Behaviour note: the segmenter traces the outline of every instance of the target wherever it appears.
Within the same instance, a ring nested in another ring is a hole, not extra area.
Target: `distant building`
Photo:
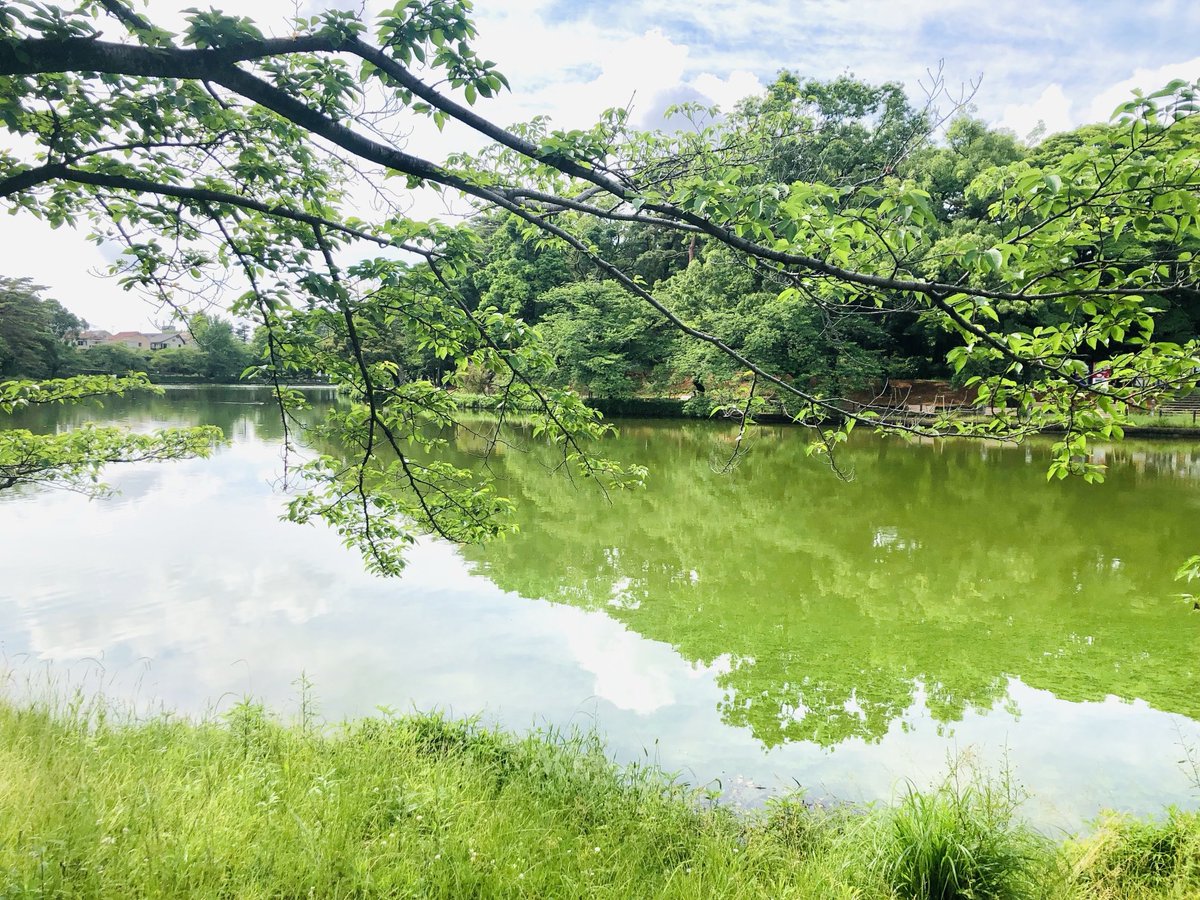
[[[122,344],[133,349],[150,349],[150,336],[136,331],[122,331],[110,336],[104,343],[117,344]]]
[[[75,347],[86,348],[94,346],[107,342],[112,337],[111,333],[105,330],[84,330],[67,335]]]
[[[168,330],[163,332],[147,333],[135,331],[122,331],[111,335],[105,331],[81,333],[76,346],[89,347],[103,343],[110,344],[121,344],[130,348],[153,351],[188,346],[194,341],[188,331]],[[90,339],[88,343],[80,342],[88,335],[101,335],[102,337]]]
[[[169,330],[145,336],[150,340],[150,350],[157,350],[182,347],[192,343],[191,333]]]

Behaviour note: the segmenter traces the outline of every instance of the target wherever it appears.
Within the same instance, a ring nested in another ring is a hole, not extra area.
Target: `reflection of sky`
[[[276,446],[253,438],[251,430],[212,460],[138,466],[110,473],[122,495],[96,502],[67,492],[8,498],[0,505],[4,576],[0,584],[0,650],[22,676],[103,685],[114,698],[150,700],[193,713],[248,693],[286,709],[295,708],[295,679],[304,672],[314,683],[326,717],[369,714],[375,707],[444,709],[460,715],[479,712],[517,728],[544,722],[598,727],[620,759],[650,755],[694,781],[747,779],[768,788],[807,787],[813,795],[865,801],[890,796],[905,777],[924,785],[944,771],[948,754],[966,752],[995,770],[1006,756],[1017,776],[1035,795],[1029,813],[1048,827],[1073,827],[1106,805],[1148,813],[1195,796],[1179,764],[1181,739],[1200,746],[1200,724],[1133,702],[1068,703],[1012,679],[1004,708],[968,713],[951,727],[931,720],[919,691],[916,703],[874,744],[851,738],[831,750],[800,741],[765,752],[749,731],[722,724],[718,709],[724,694],[715,679],[738,661],[720,657],[708,668],[684,660],[667,644],[646,640],[601,612],[528,601],[470,573],[451,547],[430,541],[419,545],[402,580],[370,578],[330,532],[278,522],[283,499],[271,491],[279,463]]]

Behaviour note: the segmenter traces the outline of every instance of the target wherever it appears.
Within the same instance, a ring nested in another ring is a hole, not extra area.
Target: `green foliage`
[[[65,487],[93,494],[107,493],[110,489],[98,479],[101,469],[109,464],[180,459],[208,455],[222,436],[217,429],[203,427],[192,429],[163,429],[150,434],[140,434],[120,429],[85,425],[68,432],[52,435],[38,435],[22,429],[6,429],[0,432],[0,490],[26,485]]]
[[[476,224],[476,231],[485,243],[486,263],[471,279],[473,292],[478,294],[482,304],[504,310],[529,322],[537,322],[545,312],[544,296],[548,291],[579,278],[572,258],[560,248],[543,246],[523,238],[518,220],[510,216],[496,222],[483,218]]]
[[[189,330],[195,341],[195,348],[178,348],[174,359],[169,358],[161,361],[159,367],[173,363],[199,363],[201,367],[199,374],[213,380],[229,381],[236,380],[245,369],[254,362],[251,348],[236,336],[232,324],[227,320],[199,313],[189,321]],[[191,349],[193,355],[182,355]]]
[[[1160,824],[1106,819],[1096,833],[1059,849],[1014,821],[1002,786],[983,781],[906,796],[897,807],[821,809],[792,798],[773,801],[761,812],[735,813],[649,766],[613,766],[594,736],[546,732],[520,737],[435,715],[371,718],[325,728],[306,694],[298,721],[283,725],[260,705],[244,699],[219,718],[196,723],[165,715],[137,720],[103,704],[82,700],[30,706],[0,703],[0,891],[10,895],[135,896],[332,896],[685,898],[708,897],[862,898],[866,900],[1041,897],[1071,900],[1189,897],[1195,892],[1198,824],[1193,814],[1174,813]]]
[[[1172,808],[1162,820],[1144,820],[1113,814],[1102,819],[1093,834],[1067,847],[1073,863],[1073,876],[1082,896],[1131,900],[1158,897],[1182,898],[1196,896],[1200,891],[1200,815]]]
[[[1065,431],[1050,476],[1098,479],[1103,472],[1079,461],[1091,440],[1115,438],[1137,408],[1196,384],[1200,222],[1200,137],[1195,86],[1178,81],[1121,106],[1113,126],[1054,141],[1035,153],[968,120],[953,123],[944,148],[922,149],[933,123],[893,84],[803,81],[785,71],[767,93],[722,116],[690,106],[676,111],[694,126],[674,132],[638,132],[618,109],[587,129],[556,130],[544,118],[503,130],[472,109],[508,86],[493,62],[478,56],[466,0],[397,3],[374,18],[338,10],[292,21],[292,34],[277,39],[244,16],[194,9],[177,37],[115,0],[73,8],[16,0],[0,15],[0,122],[23,154],[0,152],[0,200],[56,226],[80,226],[126,250],[114,268],[123,285],[175,305],[237,284],[233,315],[256,321],[261,357],[245,363],[222,325],[211,330],[205,372],[227,378],[237,367],[274,385],[283,420],[292,414],[284,382],[301,372],[326,374],[348,391],[359,412],[331,419],[323,435],[350,453],[352,469],[328,457],[309,469],[313,490],[293,507],[295,517],[331,520],[380,570],[397,570],[396,548],[422,530],[465,541],[501,532],[483,520],[505,509],[488,482],[417,461],[429,426],[452,425],[457,409],[443,388],[488,390],[498,413],[530,406],[567,467],[612,486],[637,482],[639,474],[604,461],[590,442],[605,430],[563,383],[623,395],[716,377],[713,406],[773,404],[823,432],[822,448],[837,450],[852,423],[911,434],[1013,439],[1047,427]],[[979,419],[915,422],[902,411],[853,407],[834,395],[870,389],[883,376],[950,373],[976,392]],[[490,212],[459,228],[405,219],[392,203],[368,222],[346,211],[347,183],[379,170],[402,185],[461,191]],[[387,138],[392,120],[405,112],[467,127],[497,144],[437,164]],[[714,291],[691,271],[722,255],[724,286]],[[542,321],[550,347],[530,327]]]
[[[930,195],[932,207],[951,233],[986,231],[988,197],[974,184],[983,173],[1021,161],[1029,154],[1028,150],[1007,132],[990,129],[984,122],[964,116],[953,121],[947,128],[944,146],[930,146],[913,155],[903,168],[905,174]],[[1044,161],[1053,166],[1060,157],[1050,154]]]
[[[77,428],[52,434],[37,434],[25,429],[0,428],[0,490],[32,485],[63,487],[95,495],[108,493],[109,487],[99,480],[102,469],[109,464],[179,459],[208,455],[222,438],[220,430],[209,426],[158,430],[146,435],[115,427],[102,427],[90,423]],[[143,374],[126,377],[104,376],[81,376],[44,382],[18,381],[0,382],[0,413],[11,413],[31,406],[83,401],[98,402],[105,397],[122,396],[126,391],[155,391]]]
[[[14,380],[0,383],[0,413],[10,413],[32,406],[91,400],[114,396],[122,396],[129,391],[144,391],[161,393],[161,389],[155,388],[143,374],[121,377],[109,375],[81,376],[37,382],[25,380]]]
[[[1048,843],[1016,821],[1018,801],[1007,784],[994,784],[976,779],[960,784],[956,773],[935,791],[921,793],[909,786],[898,805],[889,814],[878,853],[878,865],[884,879],[898,897],[907,900],[1015,900],[1044,896],[1049,867]]]
[[[846,74],[830,81],[809,80],[801,82],[794,74],[784,69],[762,97],[744,99],[733,112],[733,127],[744,135],[750,146],[761,149],[767,155],[763,173],[769,181],[787,184],[798,182],[833,184],[857,184],[891,174],[915,145],[919,145],[930,127],[927,114],[911,107],[901,83],[871,85]]]
[[[1176,574],[1176,579],[1184,582],[1190,587],[1193,581],[1200,580],[1200,555],[1193,555],[1179,569]],[[1181,595],[1184,602],[1192,604],[1194,609],[1200,609],[1200,601],[1192,592],[1186,592]]]
[[[209,373],[218,367],[211,365],[208,353],[203,349],[193,346],[176,347],[155,351],[147,362],[147,368],[157,374],[188,376],[199,378],[209,376]],[[231,366],[220,367],[220,371],[231,373],[234,378],[240,375],[244,365],[234,373]],[[246,348],[240,353],[248,364],[253,351]]]
[[[617,398],[635,394],[653,377],[655,366],[669,355],[677,335],[651,309],[611,282],[589,282],[585,281],[554,289],[544,294],[541,301],[549,311],[542,320],[541,330],[549,353],[555,357],[557,374],[566,385],[577,388],[587,395]]]
[[[104,343],[77,352],[72,360],[71,368],[75,371],[93,373],[97,372],[124,375],[135,372],[144,372],[151,369],[151,357],[148,352],[117,343]]]
[[[46,289],[33,284],[30,280],[0,277],[0,377],[22,376],[35,377],[51,377],[63,374],[70,351],[63,340],[70,334],[87,325],[56,302],[39,296]]]
[[[486,406],[499,417],[490,427],[496,436],[507,415],[519,412],[572,473],[608,488],[635,485],[645,476],[640,465],[621,466],[593,455],[586,445],[612,431],[573,391],[552,387],[554,361],[536,331],[517,318],[493,308],[445,304],[430,290],[443,271],[402,265],[370,265],[372,273],[386,284],[379,303],[357,312],[318,309],[280,321],[277,334],[288,349],[288,366],[324,371],[334,382],[351,386],[348,406],[330,412],[323,424],[309,432],[326,451],[302,468],[315,487],[290,502],[287,516],[300,524],[322,518],[363,554],[369,569],[391,575],[402,568],[403,550],[419,528],[458,542],[476,542],[510,531],[512,503],[497,494],[491,477],[480,470],[450,464],[436,457],[446,443],[445,432],[458,422],[461,404],[476,406],[479,399],[459,396],[420,374],[403,369],[393,349],[399,345],[437,359],[446,385],[491,391]],[[448,241],[470,236],[447,232]]]

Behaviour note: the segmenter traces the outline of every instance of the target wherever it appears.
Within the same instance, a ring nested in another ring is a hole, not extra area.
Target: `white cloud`
[[[689,82],[690,86],[723,109],[729,110],[740,100],[749,96],[763,93],[765,87],[756,75],[746,70],[735,70],[724,78],[705,72]]]
[[[1036,101],[1029,104],[1010,104],[1005,107],[999,125],[1011,130],[1021,138],[1025,138],[1041,126],[1047,134],[1068,130],[1074,123],[1072,117],[1072,104],[1060,84],[1052,84],[1044,89]]]
[[[1046,134],[1067,130],[1080,124],[1108,121],[1116,107],[1123,102],[1131,99],[1135,90],[1150,93],[1177,79],[1193,82],[1200,79],[1200,56],[1186,61],[1171,63],[1151,68],[1137,68],[1127,77],[1109,85],[1089,97],[1077,95],[1074,100],[1068,96],[1062,84],[1054,83],[1047,86],[1036,101],[1026,104],[1010,104],[1005,106],[999,124],[1014,131],[1019,137],[1025,137],[1040,124],[1044,124]]]
[[[568,646],[579,666],[594,675],[594,694],[617,708],[647,716],[676,702],[675,683],[681,675],[690,671],[690,665],[679,658],[668,645],[647,640],[624,628],[621,624],[599,614],[582,614],[563,624],[563,632]]]
[[[1146,93],[1151,93],[1175,79],[1181,79],[1194,82],[1200,79],[1200,56],[1181,62],[1171,63],[1152,68],[1137,68],[1131,76],[1099,92],[1086,107],[1082,117],[1084,121],[1107,121],[1116,107],[1131,98],[1134,89],[1139,89]]]

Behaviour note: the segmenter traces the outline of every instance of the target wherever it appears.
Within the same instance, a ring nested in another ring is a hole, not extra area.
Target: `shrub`
[[[915,900],[1018,900],[1039,895],[1039,884],[1044,882],[1047,860],[1052,858],[1048,842],[1017,821],[1014,814],[1019,801],[1006,781],[998,785],[974,779],[964,786],[955,775],[932,793],[919,793],[910,787],[884,823],[877,860],[884,880],[899,897]]]
[[[1200,896],[1200,814],[1171,809],[1165,820],[1153,821],[1115,815],[1104,817],[1090,836],[1069,848],[1076,856],[1073,872],[1077,883],[1088,897],[1116,898],[1159,897],[1190,898]]]

